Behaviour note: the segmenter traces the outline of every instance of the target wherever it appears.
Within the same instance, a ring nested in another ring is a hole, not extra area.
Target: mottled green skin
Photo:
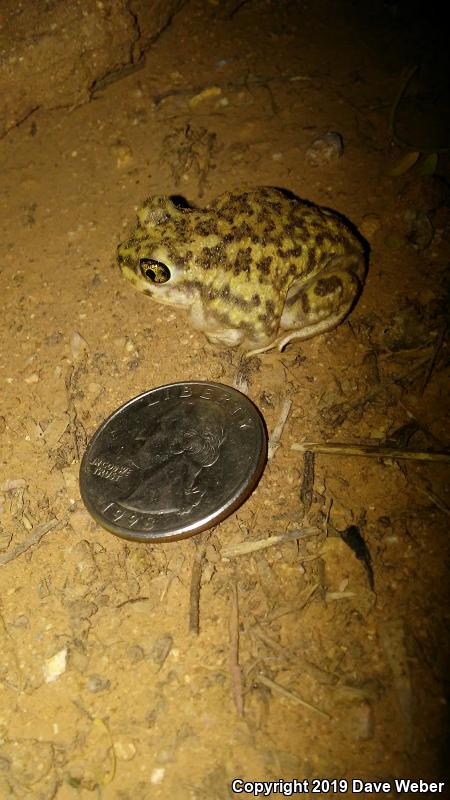
[[[177,207],[169,198],[157,196],[147,199],[138,213],[138,224],[130,238],[118,247],[118,257],[123,274],[140,290],[159,302],[188,308],[192,323],[214,342],[263,350],[295,338],[305,339],[334,327],[346,316],[361,290],[365,274],[365,257],[361,241],[338,214],[303,201],[289,198],[275,189],[260,188],[246,192],[235,191],[221,195],[204,209],[190,209]],[[153,270],[148,278],[148,266]]]

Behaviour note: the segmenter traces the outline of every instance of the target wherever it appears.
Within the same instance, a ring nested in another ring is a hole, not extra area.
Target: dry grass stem
[[[316,527],[310,527],[287,532],[283,534],[271,536],[264,539],[260,539],[252,542],[242,542],[237,544],[222,548],[221,553],[222,558],[231,558],[236,556],[245,555],[262,550],[289,541],[309,536],[317,536],[322,533],[321,529]],[[307,556],[305,560],[309,560]]]
[[[446,462],[450,463],[450,453],[447,451],[430,451],[412,450],[389,447],[382,445],[350,445],[338,443],[319,443],[308,442],[304,443],[295,443],[291,445],[291,449],[300,452],[312,451],[318,453],[334,455],[367,457],[378,458],[388,458],[425,461],[434,462]]]
[[[300,698],[297,694],[286,689],[262,674],[257,675],[257,681],[268,687],[273,691],[278,693],[295,703],[300,705],[318,714],[327,719],[331,719],[330,715],[322,710]]]
[[[244,712],[243,701],[242,678],[242,672],[239,663],[239,610],[237,590],[236,584],[232,587],[231,600],[230,627],[230,670],[233,696],[238,715],[242,717]]]
[[[426,489],[422,487],[418,487],[418,490],[426,496],[442,511],[448,515],[450,515],[450,509],[440,497],[430,490]]]
[[[292,406],[292,401],[286,398],[282,406],[277,424],[269,438],[268,449],[268,459],[270,462],[278,448],[283,431]]]
[[[308,674],[321,684],[334,685],[338,679],[338,675],[326,671],[305,659],[301,657],[295,649],[291,650],[282,645],[271,637],[267,636],[262,629],[256,626],[250,631],[254,636],[285,660],[291,663],[295,663],[299,670]]]
[[[206,549],[207,540],[212,531],[210,531],[200,537],[196,547],[192,569],[190,590],[189,613],[189,631],[197,634],[199,633],[200,595],[201,581],[203,565]]]
[[[55,518],[46,523],[43,523],[34,528],[30,536],[10,552],[0,555],[0,566],[8,563],[14,560],[40,541],[43,536],[51,530],[63,527],[66,523],[66,520],[59,520]]]

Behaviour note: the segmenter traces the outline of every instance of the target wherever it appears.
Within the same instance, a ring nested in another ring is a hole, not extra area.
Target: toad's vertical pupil
[[[169,268],[164,264],[156,260],[148,259],[141,259],[140,264],[141,274],[153,283],[165,283],[170,279],[171,275]]]

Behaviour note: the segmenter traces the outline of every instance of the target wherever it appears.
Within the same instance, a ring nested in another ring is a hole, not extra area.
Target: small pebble
[[[8,479],[0,486],[0,490],[4,492],[9,492],[26,488],[26,481],[23,479]]]
[[[131,147],[128,145],[123,143],[119,143],[112,146],[111,150],[116,159],[116,165],[118,169],[122,169],[129,166],[133,161],[133,153]]]
[[[133,663],[137,663],[140,661],[142,661],[145,655],[143,648],[138,645],[133,645],[128,648],[127,653],[129,660]]]
[[[427,248],[433,240],[434,236],[434,228],[429,216],[425,211],[411,209],[406,211],[404,217],[409,229],[407,236],[408,240],[416,250],[421,251]]]
[[[343,155],[344,147],[342,136],[338,133],[332,132],[328,132],[313,140],[311,144],[307,149],[305,155],[305,159],[309,166],[316,167],[323,166],[339,159]]]
[[[81,356],[89,351],[89,346],[85,339],[77,332],[73,332],[70,337],[70,347],[72,355],[75,361]]]
[[[173,645],[173,640],[172,635],[168,634],[157,638],[152,647],[149,654],[149,660],[153,661],[160,668],[161,668],[168,656]]]
[[[24,628],[29,626],[29,619],[25,614],[21,614],[12,623],[14,627],[19,628]]]
[[[114,743],[114,751],[118,759],[125,761],[130,761],[135,757],[136,753],[136,747],[133,742],[124,742],[120,740],[116,740]]]
[[[370,240],[371,240],[380,228],[381,226],[381,218],[376,214],[368,214],[363,217],[361,222],[359,226],[359,229],[363,236]]]
[[[165,774],[165,768],[161,767],[158,767],[153,769],[151,774],[150,779],[151,784],[155,785],[160,783],[163,779]]]
[[[66,646],[44,662],[43,667],[43,672],[46,683],[51,683],[58,679],[66,670],[68,650]]]
[[[87,681],[86,688],[92,693],[99,693],[106,690],[110,688],[111,682],[107,679],[105,679],[98,675],[91,675]]]

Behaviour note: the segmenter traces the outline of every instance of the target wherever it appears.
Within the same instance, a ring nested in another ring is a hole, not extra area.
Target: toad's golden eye
[[[164,283],[170,280],[171,274],[169,268],[161,262],[151,259],[142,258],[140,261],[140,269],[143,276],[152,283]]]

